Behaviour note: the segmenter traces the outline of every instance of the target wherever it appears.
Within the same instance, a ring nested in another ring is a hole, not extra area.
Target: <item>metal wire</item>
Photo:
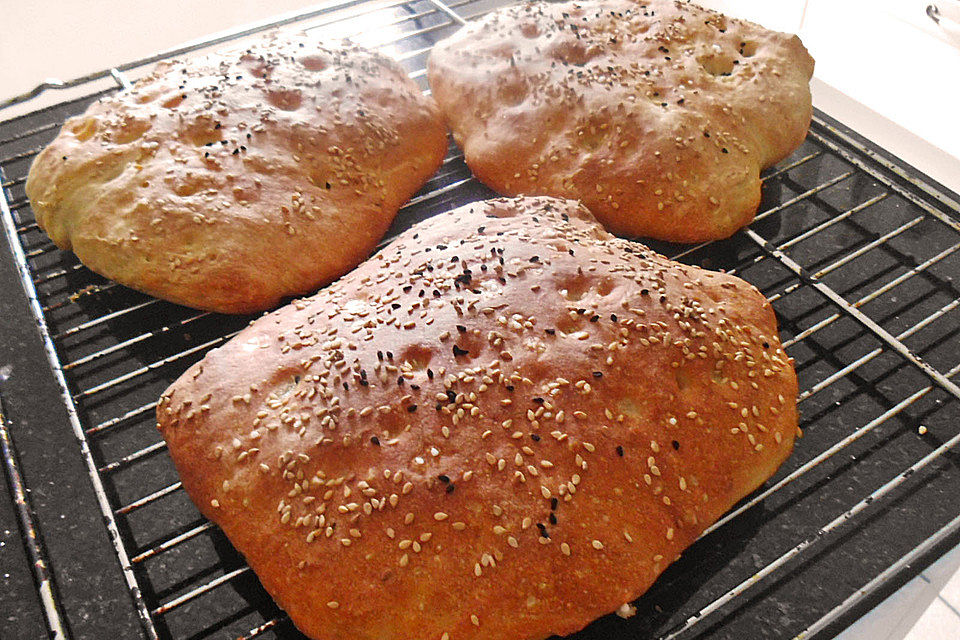
[[[795,485],[797,481],[939,389],[960,400],[960,387],[954,382],[960,363],[943,372],[928,363],[903,342],[958,309],[960,298],[952,299],[894,335],[861,308],[948,260],[960,247],[958,239],[851,302],[824,281],[825,276],[843,271],[855,260],[912,233],[930,221],[938,222],[947,233],[960,233],[960,223],[953,217],[960,207],[949,193],[916,178],[898,165],[818,117],[808,139],[818,149],[780,165],[763,176],[764,183],[784,179],[828,157],[842,159],[846,168],[758,213],[752,226],[740,234],[756,251],[730,272],[745,272],[765,261],[777,265],[787,278],[765,293],[770,301],[781,305],[802,291],[816,291],[834,312],[795,333],[784,345],[788,352],[844,318],[853,321],[879,343],[802,389],[797,401],[803,404],[884,354],[896,353],[906,365],[923,373],[931,384],[913,391],[734,509],[706,531],[704,537],[730,524],[757,505]],[[97,282],[74,294],[64,292],[72,277],[84,281],[85,267],[49,259],[59,255],[55,245],[39,236],[25,197],[7,200],[6,190],[23,187],[26,171],[18,170],[11,178],[0,175],[3,224],[43,337],[47,355],[56,378],[128,586],[148,638],[161,638],[167,617],[190,602],[250,574],[249,567],[228,568],[221,562],[210,568],[223,572],[161,602],[140,588],[144,566],[176,548],[207,535],[216,528],[207,520],[183,527],[141,547],[119,529],[116,521],[182,492],[179,481],[149,491],[141,482],[139,496],[118,505],[104,486],[166,450],[164,442],[153,440],[131,452],[98,462],[90,444],[119,431],[152,423],[157,402],[126,401],[110,416],[87,421],[77,409],[112,393],[124,400],[127,386],[140,384],[161,369],[188,364],[237,333],[229,330],[193,343],[165,342],[168,336],[180,336],[214,319],[206,311],[163,317],[168,304],[131,293],[113,283]],[[362,28],[349,36],[368,37],[365,46],[411,45],[396,57],[412,64],[429,52],[433,38],[486,12],[467,13],[478,0],[445,4],[439,0],[372,2],[368,0],[340,0],[312,10],[255,25],[71,81],[40,84],[31,96],[50,88],[82,86],[95,79],[111,77],[120,89],[131,85],[125,73],[165,58],[232,41],[280,25],[297,25],[316,32],[381,11],[404,9],[407,13],[389,17],[382,27],[410,27],[401,33],[377,38]],[[952,437],[783,554],[699,610],[697,614],[669,632],[669,638],[682,636],[756,585],[773,576],[830,533],[847,526],[875,502],[896,491],[913,474],[942,458],[960,439],[960,435]],[[892,197],[904,198],[918,213],[867,241],[847,247],[827,264],[805,265],[789,254],[792,250],[864,215]],[[878,183],[882,190],[808,228],[772,241],[763,236],[763,223],[806,203],[812,203],[866,174]],[[475,183],[455,148],[427,190],[409,201],[397,218],[414,215],[439,198],[460,194]],[[43,145],[38,141],[57,130],[60,121],[40,124],[0,140],[0,174],[35,155]],[[69,356],[65,344],[98,344],[94,338],[122,322],[138,328],[134,335]],[[133,349],[177,344],[177,349],[130,368],[139,361],[123,357]],[[244,637],[253,639],[279,627],[285,619],[282,615],[253,626]],[[817,631],[858,602],[854,594],[807,631]],[[122,304],[89,317],[84,308],[107,296],[116,296]],[[689,259],[712,249],[712,242],[669,252],[673,259]],[[103,382],[87,383],[88,374],[118,357],[121,361]],[[34,141],[30,148],[3,156],[5,145]],[[422,78],[426,71],[419,62],[409,77]],[[421,19],[447,18],[437,24],[420,24]],[[159,320],[142,322],[156,314]]]
[[[9,428],[10,420],[0,394],[0,453],[2,458],[4,474],[11,488],[17,512],[19,526],[27,548],[49,635],[53,640],[64,640],[68,637],[66,622],[60,605],[55,593],[55,588],[46,553],[38,528],[13,442],[13,436]],[[6,375],[0,372],[0,383],[5,381]]]

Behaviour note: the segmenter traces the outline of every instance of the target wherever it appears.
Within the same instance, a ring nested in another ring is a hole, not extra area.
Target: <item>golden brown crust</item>
[[[465,153],[466,162],[481,181],[503,194],[538,194],[580,199],[611,232],[687,243],[727,237],[752,220],[760,201],[760,170],[784,158],[803,141],[812,115],[809,81],[814,63],[798,38],[673,0],[589,0],[560,3],[535,2],[501,9],[465,27],[433,48],[428,65],[430,87]]]
[[[796,425],[796,376],[779,343],[774,312],[757,290],[735,277],[671,262],[641,246],[609,236],[581,205],[550,198],[521,198],[472,204],[423,222],[327,289],[265,316],[191,368],[163,394],[158,409],[158,422],[188,493],[206,516],[221,526],[300,630],[317,639],[473,638],[531,640],[572,632],[642,594],[669,563],[728,508],[767,479],[791,451]]]
[[[350,44],[319,43],[304,36],[275,35],[235,51],[161,64],[131,89],[93,103],[85,114],[69,119],[56,139],[34,161],[26,186],[38,223],[61,249],[71,249],[88,268],[126,285],[181,304],[228,313],[243,313],[273,307],[284,297],[312,292],[364,260],[384,233],[401,205],[437,170],[446,151],[446,132],[435,103],[425,96],[394,61]]]

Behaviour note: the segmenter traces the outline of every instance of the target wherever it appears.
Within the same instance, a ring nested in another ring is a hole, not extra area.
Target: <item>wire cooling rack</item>
[[[637,603],[638,615],[629,620],[603,617],[576,638],[801,638],[830,636],[960,539],[960,500],[957,446],[960,441],[960,295],[955,279],[960,273],[960,207],[954,195],[819,112],[805,142],[792,156],[764,174],[763,203],[754,223],[728,240],[695,246],[653,245],[674,259],[735,273],[757,286],[776,308],[786,349],[797,365],[803,438],[778,474],[709,530]],[[184,369],[240,330],[249,319],[199,312],[153,299],[108,281],[85,269],[71,253],[59,251],[37,227],[23,190],[33,156],[56,134],[63,121],[103,94],[128,85],[158,60],[240,39],[271,27],[288,26],[330,37],[347,37],[397,58],[426,92],[425,63],[432,44],[504,2],[465,0],[444,5],[437,0],[395,1],[347,0],[64,83],[48,83],[7,103],[26,101],[45,90],[73,88],[90,94],[0,123],[0,218],[44,345],[73,430],[143,632],[147,639],[300,637],[216,527],[204,520],[186,497],[153,421],[157,396]],[[470,175],[459,150],[452,146],[441,170],[400,213],[388,237],[430,215],[491,194]],[[69,638],[71,615],[47,585],[43,601],[52,628]],[[15,446],[2,449],[7,466],[16,462]],[[25,541],[42,558],[43,539]]]

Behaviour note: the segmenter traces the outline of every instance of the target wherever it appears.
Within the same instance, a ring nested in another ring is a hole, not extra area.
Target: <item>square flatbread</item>
[[[428,65],[430,85],[474,174],[483,182],[502,194],[536,194],[579,199],[614,233],[683,242],[696,242],[727,237],[753,219],[761,198],[760,171],[786,156],[803,141],[811,118],[810,80],[814,62],[796,36],[775,32],[686,3],[666,0],[591,0],[560,3],[533,2],[501,9],[465,27],[433,49]]]
[[[669,261],[642,246],[610,236],[580,204],[550,198],[515,198],[475,203],[434,217],[410,229],[351,273],[312,296],[265,315],[186,371],[162,396],[156,413],[186,491],[204,514],[220,526],[300,630],[317,640],[537,640],[574,631],[636,598],[720,515],[766,480],[790,454],[797,426],[796,374],[779,341],[774,311],[759,292],[741,279]]]
[[[229,313],[246,313],[274,306],[284,297],[311,292],[357,265],[373,249],[402,205],[439,167],[447,147],[446,131],[436,106],[393,60],[348,43],[319,43],[305,36],[271,36],[243,48],[191,59],[162,62],[133,88],[95,102],[83,115],[67,120],[61,132],[35,159],[25,187],[40,226],[60,248],[72,250],[89,269],[130,287],[186,306]]]

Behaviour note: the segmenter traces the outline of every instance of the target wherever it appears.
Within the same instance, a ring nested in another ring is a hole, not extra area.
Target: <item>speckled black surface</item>
[[[639,615],[629,620],[606,616],[575,636],[579,639],[658,638],[786,552],[960,430],[960,403],[937,389],[795,483],[694,545],[637,604]],[[6,244],[0,247],[0,366],[11,364],[13,374],[3,387],[23,468],[71,631],[75,638],[144,637],[114,553]],[[785,567],[695,626],[683,638],[791,638],[960,513],[960,457],[947,454],[848,525],[822,539]],[[194,347],[197,351],[76,402],[84,427],[95,426],[151,401],[219,337],[243,326],[248,319],[202,315],[116,286],[69,301],[70,294],[107,282],[79,267],[71,254],[54,251],[30,259],[36,275],[66,268],[69,274],[39,285],[44,303],[64,304],[46,314],[54,333],[129,307],[137,309],[55,342],[64,363],[151,331],[158,333],[68,373],[71,392],[76,393]],[[930,382],[852,318],[843,317],[790,349],[804,390],[879,347],[880,355],[800,405],[804,437],[777,477],[783,476]],[[789,250],[789,256],[813,272],[916,217],[925,216],[915,226],[821,279],[848,300],[856,299],[959,241],[959,234],[931,218],[907,198],[894,194]],[[823,124],[782,167],[818,151],[820,155],[766,181],[763,211],[851,170],[853,175],[751,227],[766,240],[778,244],[889,189],[836,154],[826,152],[818,136],[832,139]],[[836,308],[740,233],[682,258],[711,268],[733,268],[769,296],[781,294],[774,304],[785,340],[836,312]],[[160,637],[173,639],[230,638],[241,635],[279,613],[249,572],[155,619]],[[218,531],[213,528],[139,564],[135,570],[151,610],[244,564]],[[37,638],[43,631],[41,614],[6,491],[0,499],[0,638]],[[960,251],[861,309],[890,332],[897,334],[959,296]],[[204,523],[181,490],[117,518],[125,546],[133,556]],[[103,476],[109,500],[115,509],[178,481],[166,452],[161,449]],[[160,440],[148,410],[91,437],[93,456],[101,467]],[[960,363],[960,312],[954,310],[907,340],[907,345],[942,372]],[[55,127],[9,145],[1,141],[83,110],[84,100],[0,125],[0,159],[41,146],[55,134]],[[474,180],[426,201],[400,217],[393,231],[440,211],[490,194]],[[469,176],[462,161],[452,161],[424,188],[424,193]],[[922,568],[924,558],[842,619],[840,627]],[[1,164],[6,181],[25,174],[30,158]],[[39,230],[20,235],[28,250],[46,245]],[[283,622],[264,637],[300,638]],[[23,201],[21,184],[6,190],[11,202]],[[924,196],[929,205],[952,216],[947,207]],[[916,192],[907,180],[892,176],[893,183]],[[669,256],[680,247],[654,245]],[[958,541],[953,535],[937,551]]]
[[[140,627],[132,611],[122,575],[103,526],[90,483],[42,347],[37,327],[30,312],[6,242],[0,255],[0,367],[10,366],[10,377],[2,386],[13,438],[20,457],[21,469],[54,575],[70,629],[76,638],[99,638],[107,628],[126,638],[140,637]],[[0,638],[39,638],[46,628],[8,490],[0,496],[0,580]]]

